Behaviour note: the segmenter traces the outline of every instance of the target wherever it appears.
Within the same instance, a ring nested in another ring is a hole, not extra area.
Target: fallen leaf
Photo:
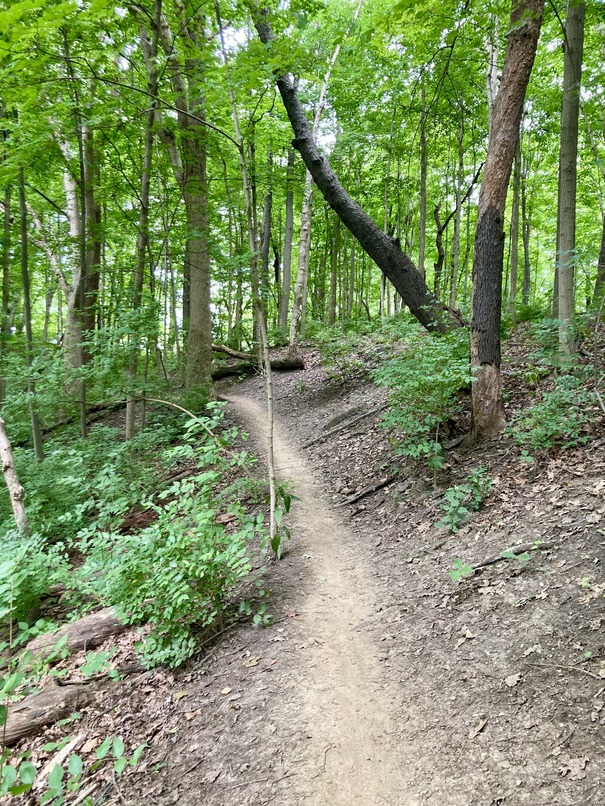
[[[261,656],[256,656],[251,658],[244,663],[244,666],[248,668],[252,667],[257,666],[259,662],[262,658]]]
[[[230,687],[225,687],[221,692],[222,695],[228,695],[232,690],[232,688]]]
[[[172,698],[174,702],[177,702],[182,699],[188,696],[189,696],[189,692],[181,690],[174,693]]]
[[[476,726],[469,731],[469,738],[472,739],[476,737],[484,728],[488,721],[487,717],[480,720]]]
[[[519,672],[508,676],[505,678],[505,684],[509,687],[514,687],[519,684],[522,680],[522,676]]]

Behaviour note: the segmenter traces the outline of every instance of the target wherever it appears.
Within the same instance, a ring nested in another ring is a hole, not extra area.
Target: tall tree
[[[576,217],[577,175],[578,131],[584,33],[584,23],[586,4],[583,0],[569,0],[567,7],[564,50],[564,69],[559,168],[557,230],[557,245],[555,314],[560,321],[559,338],[561,350],[566,354],[574,351],[573,321],[575,312]]]
[[[486,158],[478,205],[473,266],[473,299],[471,329],[471,364],[475,374],[472,392],[473,425],[472,438],[477,441],[490,438],[505,425],[505,417],[502,393],[500,327],[501,317],[504,240],[503,224],[508,186],[518,141],[525,94],[535,57],[546,0],[513,0],[508,33],[508,40],[499,89],[494,103]]]

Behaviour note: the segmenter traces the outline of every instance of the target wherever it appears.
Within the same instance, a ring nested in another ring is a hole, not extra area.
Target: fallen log
[[[40,693],[26,698],[20,702],[9,706],[5,723],[0,730],[3,744],[7,746],[14,744],[22,738],[37,733],[40,728],[53,723],[68,716],[76,710],[90,704],[94,696],[95,688],[89,684],[83,684],[65,687],[54,687],[44,690]]]
[[[43,660],[52,655],[59,642],[66,642],[62,645],[70,651],[93,648],[103,642],[106,638],[121,633],[129,627],[118,618],[114,607],[108,607],[65,625],[54,633],[48,633],[38,637],[29,642],[25,648],[26,652],[31,652],[33,658]]]
[[[212,376],[213,380],[218,380],[227,377],[233,376],[254,374],[259,371],[258,362],[254,361],[244,361],[233,365],[227,366],[215,367],[212,371]],[[297,357],[291,357],[282,359],[275,359],[271,361],[271,369],[274,371],[280,371],[284,372],[304,369],[304,363],[302,359]]]

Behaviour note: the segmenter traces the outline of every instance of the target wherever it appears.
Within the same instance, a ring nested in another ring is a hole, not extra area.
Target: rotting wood
[[[344,424],[330,430],[308,442],[301,447],[308,448],[320,443],[329,438],[349,428],[364,419],[380,412],[387,408],[387,404],[383,404],[358,416]]]
[[[491,556],[482,562],[473,566],[474,572],[480,569],[511,558],[507,554],[512,554],[516,556],[528,552],[546,550],[553,547],[555,543],[549,542],[544,542],[534,541],[530,543],[525,543],[510,549],[502,551]]]
[[[43,635],[32,640],[26,647],[26,651],[31,652],[34,659],[45,659],[52,655],[58,643],[66,637],[65,648],[71,651],[82,649],[89,649],[97,646],[110,636],[118,634],[127,629],[128,625],[119,619],[113,607],[108,607],[84,617],[63,627],[56,632]]]
[[[253,374],[259,372],[258,363],[256,360],[254,362],[250,361],[242,362],[229,366],[216,367],[212,372],[212,376],[213,380],[218,380],[223,378],[232,376]],[[288,358],[271,360],[270,365],[272,371],[280,371],[284,372],[304,369],[304,361],[299,357],[290,357]]]
[[[68,716],[76,710],[91,703],[96,689],[91,685],[82,684],[66,687],[54,687],[44,690],[40,693],[29,697],[18,703],[9,706],[6,721],[1,731],[3,744],[7,746],[14,744],[22,738],[34,734],[41,728]]]
[[[366,487],[359,493],[354,495],[342,502],[335,505],[338,507],[352,505],[369,495],[382,489],[395,481],[396,476],[389,476],[389,477]]]

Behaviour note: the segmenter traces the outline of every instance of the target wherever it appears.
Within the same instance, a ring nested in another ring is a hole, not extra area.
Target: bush
[[[388,412],[384,419],[386,425],[395,429],[400,453],[413,458],[427,457],[433,466],[439,466],[441,459],[441,447],[439,443],[439,434],[442,424],[455,415],[459,408],[459,392],[470,385],[472,378],[469,366],[468,330],[460,330],[438,337],[428,335],[417,327],[409,328],[405,349],[394,358],[383,364],[374,374],[375,382],[388,388]]]
[[[533,450],[562,449],[583,444],[588,440],[587,427],[595,416],[595,395],[585,388],[580,379],[572,375],[565,375],[557,378],[554,389],[543,394],[540,400],[528,409],[519,412],[511,423],[510,431],[518,445],[524,448]]]

